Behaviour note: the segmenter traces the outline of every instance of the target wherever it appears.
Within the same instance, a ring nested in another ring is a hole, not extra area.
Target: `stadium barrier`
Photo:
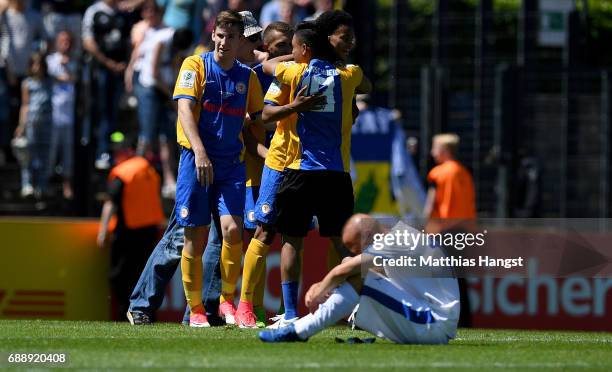
[[[2,239],[0,266],[0,318],[22,319],[30,318],[78,320],[109,320],[109,288],[107,278],[109,259],[109,252],[97,248],[96,241],[98,222],[93,220],[83,220],[32,218],[2,218],[0,222],[0,235]]]
[[[111,304],[107,277],[109,252],[97,248],[95,243],[98,221],[19,218],[0,219],[0,233],[4,237],[0,265],[0,318],[19,319],[32,318],[78,320],[109,320]],[[558,329],[612,331],[612,278],[601,277],[593,278],[579,275],[565,278],[537,274],[529,277],[481,278],[469,279],[469,290],[473,327],[486,328]],[[301,297],[311,284],[321,279],[325,273],[329,241],[311,232],[305,242],[303,279],[300,291]],[[276,313],[280,298],[280,246],[277,238],[268,257],[265,300],[264,304],[270,314]],[[167,296],[158,315],[160,320],[176,322],[181,319],[185,304],[180,275],[178,271],[167,290]],[[307,311],[301,298],[300,311],[303,315]],[[602,241],[610,241],[612,236],[602,236]]]

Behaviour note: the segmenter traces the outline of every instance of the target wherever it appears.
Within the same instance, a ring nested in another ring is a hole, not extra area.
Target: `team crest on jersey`
[[[181,72],[181,74],[178,86],[180,88],[193,88],[194,86],[196,74],[195,71],[191,70],[185,70]]]
[[[181,218],[185,219],[186,218],[189,216],[189,209],[186,207],[182,207],[180,211],[180,214]]]
[[[250,222],[254,222],[255,221],[254,210],[253,212],[252,210],[248,212],[247,217]]]
[[[264,203],[261,208],[262,212],[265,214],[266,214],[270,213],[271,209],[270,205],[268,203]]]
[[[245,94],[247,89],[245,84],[242,82],[238,82],[236,85],[236,91],[240,94]]]

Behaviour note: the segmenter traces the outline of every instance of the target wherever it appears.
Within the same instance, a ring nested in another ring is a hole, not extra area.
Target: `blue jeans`
[[[175,125],[176,121],[176,112],[168,107],[169,99],[153,87],[145,87],[136,81],[134,84],[134,92],[138,100],[139,141],[145,145],[155,144],[158,139],[168,142],[172,142],[175,139],[176,133]]]
[[[9,145],[12,134],[10,131],[10,125],[9,121],[10,115],[10,105],[6,103],[9,102],[9,89],[8,82],[6,78],[6,73],[4,68],[0,68],[0,102],[4,103],[0,105],[0,147],[5,147]],[[0,148],[0,152],[2,149]]]
[[[130,311],[139,311],[151,316],[161,307],[167,285],[172,278],[181,260],[181,254],[184,242],[184,229],[178,225],[173,211],[163,236],[150,256],[142,273],[130,297]],[[221,243],[218,216],[214,216],[209,233],[207,246],[203,255],[204,274],[203,279],[203,302],[208,311],[214,311],[215,315],[218,307],[221,290],[220,262]],[[186,315],[188,320],[189,311]]]
[[[97,139],[97,157],[104,153],[108,153],[110,149],[110,136],[116,127],[118,116],[120,98],[123,93],[123,74],[116,74],[102,67],[98,67],[94,69],[95,84],[94,86],[96,90],[94,94],[96,98],[93,103],[97,108],[96,112],[98,120]]]

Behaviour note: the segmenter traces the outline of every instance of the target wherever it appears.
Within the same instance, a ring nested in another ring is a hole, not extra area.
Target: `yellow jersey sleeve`
[[[278,64],[276,68],[274,73],[274,77],[282,84],[291,85],[297,77],[300,77],[307,65],[302,63],[300,64],[293,62],[283,62]]]
[[[347,65],[346,67],[350,75],[349,79],[348,80],[349,83],[352,87],[354,89],[360,85],[363,79],[364,75],[363,71],[359,66],[355,65]]]
[[[265,95],[264,100],[264,104],[270,104],[278,106],[281,106],[289,103],[290,93],[290,89],[289,85],[282,84],[276,79],[274,79]]]
[[[177,100],[181,98],[185,98],[197,101],[201,98],[204,92],[205,80],[205,70],[202,58],[198,55],[188,57],[184,60],[178,75],[175,86],[173,96],[173,100]]]
[[[247,102],[247,111],[253,120],[253,116],[260,113],[263,109],[263,94],[261,85],[257,76],[255,72],[251,70],[249,81],[248,93]]]

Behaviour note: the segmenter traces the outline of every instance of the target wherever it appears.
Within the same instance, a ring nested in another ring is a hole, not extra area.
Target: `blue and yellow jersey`
[[[246,176],[246,187],[259,186],[261,183],[261,177],[264,163],[264,159],[258,156],[254,155],[245,150],[244,157]],[[266,137],[266,131],[264,127],[259,125],[255,126],[252,125],[244,129],[250,131],[251,135],[260,143],[265,143]]]
[[[247,112],[252,116],[259,114],[263,107],[263,95],[260,84],[255,73],[247,66],[236,61],[231,69],[225,71],[215,62],[213,51],[199,55],[186,58],[181,67],[176,83],[173,96],[174,101],[184,97],[196,102],[194,113],[194,118],[198,126],[199,133],[208,156],[212,159],[232,159],[240,156],[243,148],[242,130]],[[181,146],[192,148],[185,135],[179,118],[177,122],[177,141]]]
[[[257,76],[259,80],[262,87],[262,91],[265,95],[273,81],[274,81],[274,77],[273,77],[263,72],[263,64],[260,63],[256,66],[253,69]],[[265,147],[269,147],[274,133],[273,131],[266,131]]]
[[[306,95],[311,95],[321,91],[327,99],[325,107],[317,111],[310,111],[299,113],[297,117],[296,130],[299,141],[299,153],[296,158],[288,167],[293,169],[310,170],[331,170],[348,172],[350,168],[350,149],[351,131],[353,119],[352,110],[352,102],[356,88],[361,82],[363,78],[363,73],[360,67],[353,65],[335,66],[323,60],[314,59],[308,64],[284,63],[276,65],[275,76],[280,83],[290,86],[292,100],[302,87],[307,86]]]
[[[274,79],[274,77],[263,72],[263,64],[260,63],[254,67],[253,66],[253,70],[256,74],[259,80],[262,87],[262,92],[267,92],[268,89],[272,83]]]
[[[299,141],[296,131],[297,114],[295,113],[278,121],[275,131],[270,144],[265,162],[266,166],[277,171],[281,172],[296,159],[299,152]],[[272,105],[281,106],[288,104],[292,95],[292,88],[288,85],[281,84],[275,78],[266,93],[263,103]]]
[[[253,155],[246,151],[244,157],[246,172],[246,187],[259,186],[261,183],[261,178],[263,169],[264,161],[261,157]],[[269,147],[274,132],[266,131],[263,126],[252,126],[245,130],[250,130],[251,134],[255,137],[258,142],[265,144],[266,147]],[[262,63],[253,68],[262,87],[263,92],[266,92],[272,81],[273,77],[264,73],[262,67]]]

